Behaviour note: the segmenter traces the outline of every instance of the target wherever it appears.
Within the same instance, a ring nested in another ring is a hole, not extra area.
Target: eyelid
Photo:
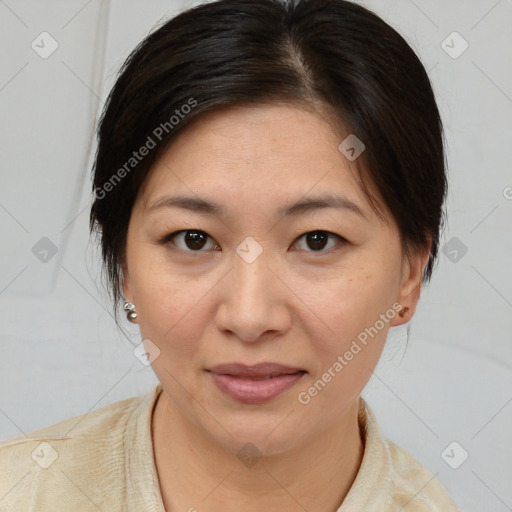
[[[204,234],[209,239],[215,242],[215,247],[219,247],[214,238],[205,231],[200,229],[181,229],[165,235],[158,241],[159,244],[164,245],[171,243],[173,238],[180,234],[191,232]],[[198,254],[208,252],[204,250],[197,250],[195,251],[182,249],[176,246],[179,251],[191,254]]]
[[[327,234],[329,237],[338,239],[338,242],[334,246],[324,250],[324,249],[318,251],[308,250],[298,250],[314,257],[320,257],[329,255],[333,253],[342,249],[346,245],[350,243],[347,239],[340,235],[331,231],[320,229],[316,229],[314,230],[310,230],[301,234],[302,235],[297,236],[292,245],[296,245],[301,239],[307,235],[319,232],[322,233]]]
[[[315,255],[321,256],[322,255],[328,254],[340,248],[339,246],[351,243],[344,237],[331,231],[319,229],[311,230],[302,233],[295,238],[292,245],[294,245],[301,239],[307,235],[318,232],[324,233],[332,237],[337,238],[339,242],[337,245],[326,250],[314,251],[310,251],[306,250],[305,252]],[[166,245],[171,242],[174,237],[180,234],[190,232],[203,233],[211,240],[215,242],[215,246],[219,248],[219,246],[215,239],[205,231],[200,229],[181,229],[166,235],[159,240],[159,244]],[[178,247],[176,248],[183,252],[191,254],[198,254],[208,252],[204,250],[195,250],[197,251],[182,249]]]

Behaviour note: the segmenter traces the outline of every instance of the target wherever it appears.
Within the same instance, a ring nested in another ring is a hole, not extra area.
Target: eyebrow
[[[331,194],[321,196],[307,197],[277,210],[276,216],[286,218],[295,217],[313,211],[328,208],[342,209],[356,214],[364,218],[367,218],[361,207],[344,196]],[[206,214],[218,216],[222,217],[227,215],[227,213],[222,205],[199,197],[177,196],[165,196],[152,203],[148,208],[148,212],[152,212],[159,209],[175,207]]]

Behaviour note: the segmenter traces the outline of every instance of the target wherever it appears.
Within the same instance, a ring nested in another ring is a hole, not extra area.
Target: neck
[[[227,512],[243,510],[249,512],[265,510],[269,512],[285,510],[289,511],[336,512],[353,483],[362,460],[364,448],[358,425],[358,402],[354,402],[338,422],[310,441],[284,453],[254,459],[245,466],[233,452],[225,451],[204,432],[186,420],[163,390],[155,406],[152,421],[152,432],[155,460],[163,501],[167,512],[182,511],[212,512],[220,510]]]

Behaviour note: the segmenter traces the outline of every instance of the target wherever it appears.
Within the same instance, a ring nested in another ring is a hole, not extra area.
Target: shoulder
[[[361,397],[359,408],[359,422],[365,446],[363,458],[358,475],[346,500],[347,504],[345,508],[341,507],[340,512],[379,512],[383,510],[390,512],[459,512],[446,490],[431,472],[419,462],[407,451],[381,436],[380,430],[375,416],[367,403]]]
[[[0,510],[37,510],[42,512],[55,509],[56,504],[63,510],[73,506],[76,512],[94,504],[99,507],[109,504],[104,491],[112,496],[123,490],[125,453],[124,440],[128,420],[145,397],[133,397],[28,433],[0,442]]]
[[[390,441],[384,440],[390,459],[390,475],[392,490],[391,494],[393,503],[397,511],[402,509],[415,512],[459,512],[445,488],[436,477],[424,466],[415,459],[409,452]]]

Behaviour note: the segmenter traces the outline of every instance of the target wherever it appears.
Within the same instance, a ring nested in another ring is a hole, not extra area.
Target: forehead
[[[230,107],[204,114],[183,131],[162,154],[149,173],[141,198],[143,209],[150,209],[159,198],[170,193],[189,196],[194,195],[228,205],[265,209],[270,205],[289,204],[291,200],[298,200],[308,196],[338,195],[369,214],[370,207],[357,179],[356,162],[350,161],[339,149],[340,144],[349,133],[336,127],[323,115],[297,106],[277,104],[262,105]]]

